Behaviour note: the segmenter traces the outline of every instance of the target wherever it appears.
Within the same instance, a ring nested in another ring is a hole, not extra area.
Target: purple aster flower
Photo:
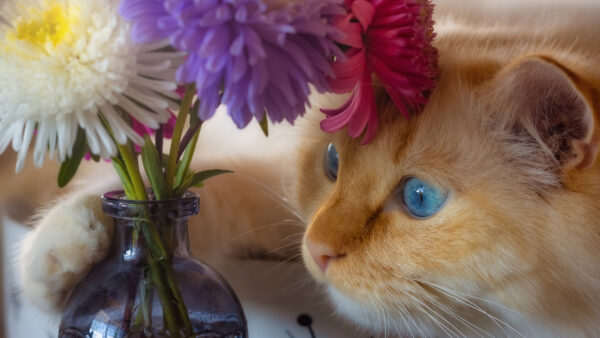
[[[266,112],[272,122],[287,120],[291,123],[306,110],[311,83],[320,93],[330,90],[327,78],[335,76],[330,64],[332,57],[345,58],[332,40],[344,36],[330,24],[332,16],[345,13],[339,0],[298,0],[292,1],[262,0],[124,0],[120,9],[122,15],[133,22],[133,39],[137,42],[146,43],[169,38],[174,48],[189,53],[185,63],[178,68],[177,79],[180,83],[195,83],[200,103],[199,115],[204,121],[212,116],[220,103],[226,104],[230,115],[238,127],[243,128],[255,117],[260,121]]]

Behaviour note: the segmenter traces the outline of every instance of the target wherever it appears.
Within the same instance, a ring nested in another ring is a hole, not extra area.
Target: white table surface
[[[301,264],[255,261],[240,261],[230,260],[216,267],[228,280],[238,295],[243,305],[249,326],[249,337],[254,338],[312,338],[309,327],[300,326],[296,321],[301,314],[308,314],[313,320],[312,329],[316,338],[366,338],[370,336],[356,330],[335,316],[325,297],[311,281]],[[27,233],[28,229],[9,219],[4,218],[1,227],[4,233],[2,237],[3,263],[4,306],[5,312],[3,320],[6,332],[6,338],[47,337],[56,337],[59,319],[43,313],[25,302],[21,296],[14,260],[20,240]]]

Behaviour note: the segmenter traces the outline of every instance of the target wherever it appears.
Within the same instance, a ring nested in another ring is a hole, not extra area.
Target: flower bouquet
[[[242,129],[255,119],[268,135],[268,123],[293,122],[305,112],[310,92],[353,93],[342,107],[323,111],[327,116],[320,127],[330,133],[347,127],[350,137],[363,137],[363,144],[372,140],[378,125],[373,84],[375,74],[403,114],[419,110],[434,84],[436,52],[431,46],[433,36],[430,0],[177,0],[8,0],[0,4],[0,154],[10,145],[18,154],[16,169],[21,171],[31,148],[35,165],[42,168],[46,155],[62,162],[57,183],[65,187],[74,176],[82,160],[110,160],[121,181],[123,193],[108,193],[104,199],[104,211],[124,226],[121,232],[115,231],[115,241],[124,245],[118,260],[136,261],[136,273],[122,272],[125,294],[122,308],[105,310],[113,305],[106,301],[100,310],[81,302],[65,315],[73,321],[91,311],[102,310],[107,316],[117,312],[118,321],[100,331],[97,316],[82,328],[65,328],[60,335],[69,337],[101,332],[101,336],[160,336],[182,337],[203,334],[246,336],[245,319],[233,292],[216,275],[213,279],[224,285],[205,297],[219,298],[219,291],[232,301],[226,307],[237,316],[238,327],[227,332],[214,329],[189,306],[195,303],[182,281],[178,259],[188,258],[185,219],[197,212],[197,196],[186,191],[192,187],[201,186],[204,180],[230,171],[224,170],[196,171],[190,167],[203,122],[210,119],[220,105],[225,105],[234,123]],[[150,187],[144,184],[142,167]],[[86,293],[75,291],[71,298]],[[171,139],[167,148],[165,138]]]

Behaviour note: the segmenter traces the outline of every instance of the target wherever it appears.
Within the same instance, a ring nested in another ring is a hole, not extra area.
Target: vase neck
[[[152,249],[145,238],[149,235],[149,230],[142,230],[142,225],[135,221],[122,219],[115,219],[114,236],[111,252],[111,258],[120,260],[126,262],[147,262],[149,258],[159,256],[155,254],[152,256]],[[143,224],[149,228],[153,226],[164,247],[166,256],[170,260],[174,257],[186,258],[191,256],[190,251],[187,220],[169,220],[162,222],[158,221],[153,224],[149,223]]]
[[[108,192],[103,197],[103,212],[114,219],[114,238],[111,258],[126,261],[141,261],[170,259],[174,257],[190,257],[188,234],[188,218],[198,213],[199,199],[197,194],[188,191],[182,197],[168,200],[151,200],[143,201],[127,200],[122,191]]]

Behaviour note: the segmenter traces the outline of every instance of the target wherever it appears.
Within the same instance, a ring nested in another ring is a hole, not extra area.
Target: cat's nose
[[[322,272],[325,272],[332,260],[340,258],[344,256],[335,252],[336,251],[327,244],[313,241],[307,238],[306,243],[308,249],[313,259]]]

